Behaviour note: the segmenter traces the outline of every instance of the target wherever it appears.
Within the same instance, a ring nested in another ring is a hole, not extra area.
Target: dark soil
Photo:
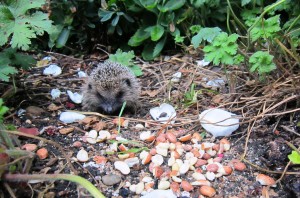
[[[150,175],[148,165],[140,164],[131,168],[130,174],[125,176],[113,168],[113,164],[118,158],[116,154],[108,155],[104,150],[110,146],[109,142],[90,144],[81,140],[85,133],[92,129],[92,126],[76,123],[66,125],[59,120],[59,113],[68,110],[81,110],[81,105],[73,104],[66,94],[62,94],[59,99],[51,100],[50,91],[55,88],[59,88],[63,92],[67,90],[79,92],[84,80],[77,77],[77,68],[89,72],[91,68],[90,63],[98,60],[89,60],[83,61],[69,57],[56,55],[56,61],[63,69],[63,73],[57,77],[48,77],[42,75],[43,68],[35,68],[22,74],[20,81],[20,91],[5,103],[11,108],[11,113],[4,122],[8,124],[12,124],[18,127],[35,127],[44,132],[38,136],[60,144],[69,158],[78,174],[91,182],[101,190],[106,197],[140,197],[130,191],[125,185],[126,181],[135,184],[139,183],[143,175]],[[204,132],[197,120],[198,114],[209,107],[214,107],[236,100],[229,95],[232,86],[236,87],[236,92],[245,82],[240,80],[243,76],[235,75],[235,84],[227,82],[225,86],[215,89],[205,86],[205,78],[213,78],[218,75],[224,76],[224,71],[211,67],[200,69],[193,64],[195,59],[188,57],[175,56],[170,59],[149,64],[138,62],[144,73],[139,79],[142,86],[141,106],[139,111],[134,115],[126,113],[125,118],[129,119],[134,118],[140,120],[131,120],[127,129],[122,128],[123,137],[141,142],[141,146],[147,146],[150,150],[154,145],[144,143],[139,141],[139,133],[143,131],[135,128],[136,123],[143,124],[151,119],[148,109],[158,106],[162,103],[166,102],[176,107],[179,121],[170,129],[189,133]],[[227,164],[233,159],[240,159],[246,149],[245,145],[247,142],[247,151],[245,157],[246,171],[234,171],[231,175],[215,179],[212,184],[218,193],[213,197],[226,197],[237,198],[262,196],[264,187],[255,180],[257,173],[263,173],[276,179],[280,178],[289,161],[288,156],[293,150],[286,144],[286,140],[299,148],[300,142],[300,129],[296,126],[299,121],[300,113],[296,112],[279,116],[271,116],[258,119],[251,131],[249,139],[247,139],[247,128],[254,122],[241,124],[240,128],[227,138],[231,144],[231,149],[224,154],[223,164]],[[8,183],[17,197],[89,197],[83,188],[72,182],[60,180],[53,182],[27,182]],[[46,148],[49,153],[48,158],[41,160],[36,156],[29,173],[34,174],[47,174],[64,173],[69,175],[72,171],[65,158],[57,147],[39,140],[19,136],[20,146],[30,142]],[[300,197],[300,182],[299,165],[290,165],[284,175],[275,188],[268,188],[268,196],[282,198]],[[81,142],[83,147],[89,154],[92,162],[92,156],[106,156],[109,160],[105,165],[96,167],[86,166],[82,163],[72,160],[80,149],[72,145],[77,141]],[[196,90],[203,90],[198,96],[198,102],[188,107],[184,105],[183,96],[190,88],[192,82],[196,84]],[[233,104],[226,109],[240,115],[253,116],[258,113],[259,108]],[[101,181],[101,177],[109,173],[114,173],[122,176],[121,182],[112,186],[105,186]],[[29,114],[17,115],[18,109],[27,109],[30,105],[42,108],[45,112],[38,116]],[[106,123],[105,130],[114,131],[118,128],[112,121],[113,117],[104,118],[98,117],[99,121]],[[179,83],[170,83],[173,74],[180,71],[184,74]],[[66,135],[58,132],[61,127],[75,127],[74,131]],[[150,130],[157,133],[163,125],[150,125],[143,130]],[[1,197],[9,197],[7,189],[1,182]],[[210,134],[206,134],[204,141],[210,141],[219,142],[220,138],[212,140]],[[190,197],[199,197],[198,187],[190,193]],[[57,110],[49,110],[50,103],[62,107]],[[224,96],[223,100],[218,101],[214,100],[216,95]],[[290,104],[289,109],[297,108],[297,102]],[[244,92],[253,90],[253,87],[243,87]],[[273,113],[281,111],[283,109],[274,109]],[[191,175],[182,176],[189,180]],[[7,90],[9,86],[3,86],[3,90]],[[159,181],[155,180],[154,189]],[[129,145],[130,149],[137,146]],[[289,132],[287,128],[295,132]],[[215,71],[215,74],[208,71]]]

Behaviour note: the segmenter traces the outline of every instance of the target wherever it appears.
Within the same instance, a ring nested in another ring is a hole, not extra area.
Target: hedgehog
[[[125,109],[131,112],[135,112],[138,105],[138,100],[140,92],[140,86],[135,76],[128,67],[122,65],[118,63],[107,61],[103,63],[98,64],[96,68],[92,71],[82,89],[83,94],[82,107],[83,110],[88,111],[98,112],[106,114],[115,115],[119,112],[124,102],[126,101],[126,107]]]

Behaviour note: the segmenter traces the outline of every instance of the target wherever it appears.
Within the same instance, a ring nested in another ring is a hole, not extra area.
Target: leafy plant
[[[223,32],[217,36],[213,39],[212,43],[204,47],[203,51],[205,52],[205,60],[207,61],[211,61],[215,64],[217,65],[220,63],[229,65],[234,63],[234,57],[237,53],[237,49],[238,47],[237,42],[238,36],[237,34],[233,34],[229,36],[228,35],[227,33]]]
[[[194,104],[197,103],[197,97],[199,92],[201,92],[200,90],[198,91],[195,90],[195,85],[193,82],[192,84],[189,91],[187,91],[184,95],[184,102],[185,106],[189,106]]]
[[[300,164],[300,154],[296,151],[291,151],[293,152],[289,155],[288,156],[289,160],[294,164]]]
[[[11,35],[11,41],[10,41],[12,48],[19,48],[23,50],[28,50],[31,43],[31,39],[43,35],[44,31],[51,33],[52,22],[48,19],[48,15],[40,11],[36,11],[32,13],[29,13],[30,10],[34,8],[40,8],[47,1],[43,0],[37,0],[33,1],[27,0],[20,0],[16,1],[6,1],[0,3],[0,22],[1,26],[0,33],[0,46],[2,46],[8,42]]]
[[[276,67],[273,61],[274,56],[273,56],[266,52],[260,51],[259,51],[255,53],[250,57],[249,62],[251,67],[250,70],[252,72],[256,71],[261,75],[268,73],[276,69]]]
[[[4,106],[4,103],[2,98],[0,98],[0,124],[4,123],[3,122],[3,117],[5,113],[8,113],[6,112],[10,109],[8,107]]]
[[[126,52],[122,52],[122,50],[120,49],[118,49],[115,54],[113,54],[109,55],[109,60],[113,62],[117,62],[125,66],[129,67],[136,76],[141,76],[143,74],[141,69],[138,65],[134,64],[132,59],[135,57],[134,52],[132,51]]]
[[[194,48],[198,48],[201,42],[204,40],[210,43],[214,40],[213,39],[221,33],[221,29],[217,27],[213,27],[215,28],[201,28],[195,36],[193,36],[191,43],[193,44]]]

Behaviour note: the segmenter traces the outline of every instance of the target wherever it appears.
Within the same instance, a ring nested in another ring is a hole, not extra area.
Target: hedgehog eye
[[[118,98],[122,98],[124,94],[124,92],[123,91],[119,91],[116,96]]]
[[[92,89],[92,85],[90,84],[88,84],[88,88],[91,89]]]
[[[131,81],[128,79],[124,79],[124,81],[130,88],[131,86]]]

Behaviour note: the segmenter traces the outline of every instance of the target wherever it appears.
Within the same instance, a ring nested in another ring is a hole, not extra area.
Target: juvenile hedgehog
[[[99,112],[109,114],[114,114],[118,113],[122,106],[124,101],[126,101],[126,109],[131,110],[131,111],[135,110],[138,102],[138,98],[140,93],[140,86],[136,78],[129,68],[125,67],[118,63],[107,61],[103,62],[105,63],[101,63],[93,70],[88,78],[87,83],[83,87],[83,100],[82,102],[83,110],[90,111]]]

